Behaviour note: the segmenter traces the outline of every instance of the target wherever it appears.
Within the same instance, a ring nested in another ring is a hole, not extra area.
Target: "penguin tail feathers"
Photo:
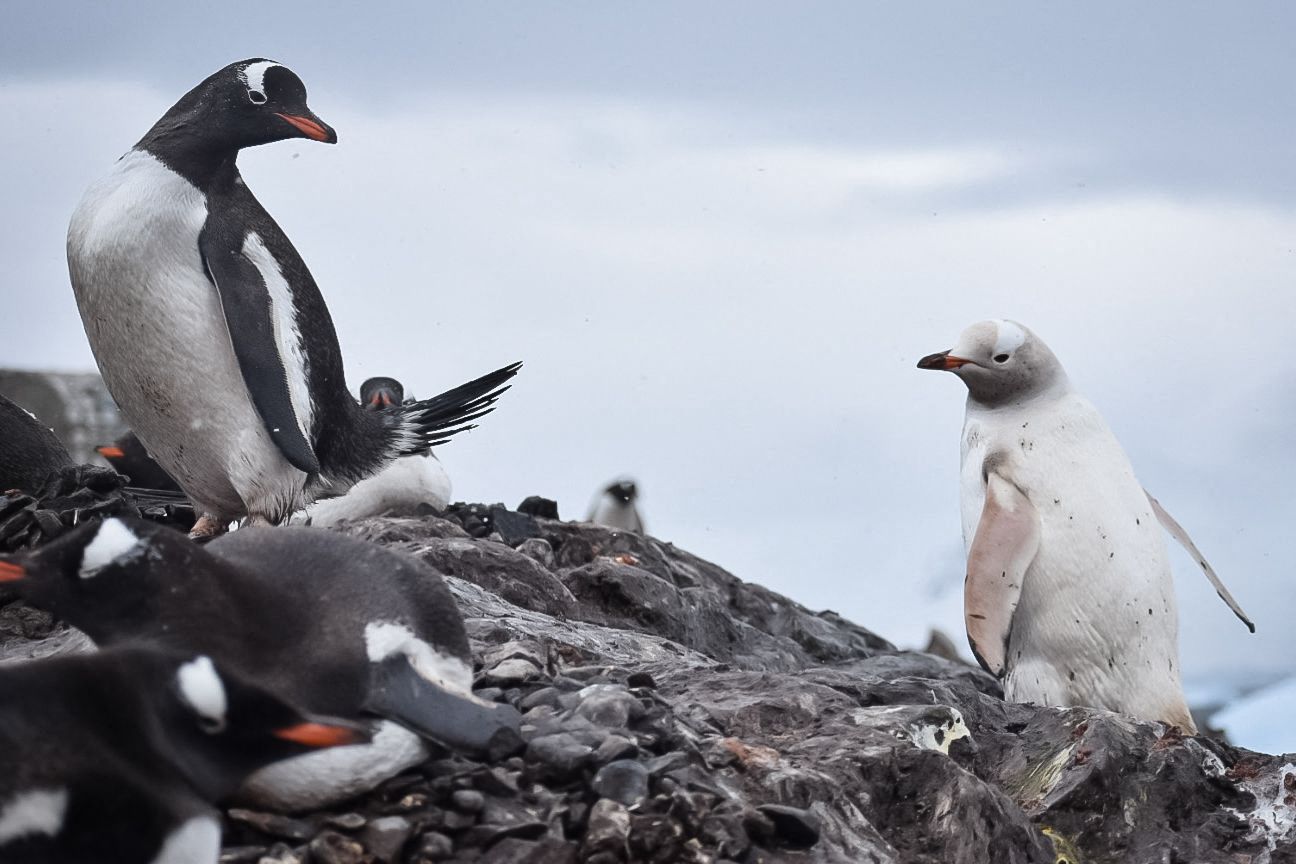
[[[473,421],[493,411],[496,400],[512,386],[505,383],[516,375],[523,363],[515,362],[436,396],[402,405],[399,410],[395,452],[399,456],[425,453],[432,447],[443,443],[456,434],[475,428]]]

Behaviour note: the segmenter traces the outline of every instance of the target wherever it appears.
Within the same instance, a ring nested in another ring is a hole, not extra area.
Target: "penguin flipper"
[[[495,758],[511,755],[521,747],[521,716],[511,705],[487,702],[446,689],[433,683],[419,674],[404,654],[394,654],[371,666],[370,692],[363,705],[367,711],[398,722],[416,732],[449,747]]]
[[[993,470],[987,473],[985,502],[968,558],[965,585],[965,623],[970,646],[980,665],[996,677],[1004,676],[1013,616],[1020,598],[1023,580],[1027,569],[1038,551],[1040,539],[1040,519],[1033,505],[1017,486]]]
[[[1232,611],[1247,627],[1251,633],[1255,633],[1255,626],[1219,578],[1212,567],[1198,549],[1184,528],[1168,513],[1151,493],[1144,491],[1160,524],[1193,558],[1201,568],[1221,599],[1227,604]]]
[[[245,253],[244,237],[223,236],[220,226],[209,220],[200,234],[199,248],[207,274],[217,289],[234,352],[251,399],[274,443],[291,465],[308,474],[319,474],[319,461],[294,409],[286,368],[276,336],[274,301],[261,269]],[[283,338],[294,338],[289,332]]]

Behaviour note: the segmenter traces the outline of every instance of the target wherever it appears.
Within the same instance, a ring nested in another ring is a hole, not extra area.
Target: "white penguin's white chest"
[[[344,496],[315,502],[307,508],[306,514],[313,525],[327,527],[346,519],[356,519],[378,515],[390,511],[410,510],[421,504],[428,504],[441,511],[448,505],[451,494],[451,482],[441,463],[431,456],[405,456],[397,459],[377,474],[359,481]]]

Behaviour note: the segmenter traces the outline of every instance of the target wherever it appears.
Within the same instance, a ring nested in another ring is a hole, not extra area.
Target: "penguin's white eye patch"
[[[197,715],[200,728],[209,733],[216,733],[224,730],[226,722],[227,699],[224,686],[210,658],[206,656],[200,656],[180,667],[176,675],[181,696]]]
[[[123,559],[143,548],[143,541],[133,533],[118,519],[112,518],[104,521],[100,526],[93,540],[84,548],[79,574],[82,579],[91,578],[108,565]]]
[[[249,90],[248,95],[251,102],[258,105],[264,104],[267,100],[267,96],[264,92],[257,90]]]

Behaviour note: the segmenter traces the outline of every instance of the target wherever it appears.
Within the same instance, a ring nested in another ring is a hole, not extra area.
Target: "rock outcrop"
[[[883,638],[830,612],[816,613],[657,539],[477,505],[452,508],[447,516],[369,519],[339,529],[419,556],[445,575],[465,615],[476,658],[478,695],[511,703],[524,713],[526,751],[489,765],[441,752],[424,765],[335,812],[290,815],[228,810],[225,862],[661,862],[929,862],[935,864],[1066,862],[1296,862],[1296,764],[1101,711],[1006,704],[995,680],[977,668],[927,654],[898,651]],[[31,613],[13,603],[0,614],[0,638],[9,631],[9,650],[36,631],[4,625]]]

